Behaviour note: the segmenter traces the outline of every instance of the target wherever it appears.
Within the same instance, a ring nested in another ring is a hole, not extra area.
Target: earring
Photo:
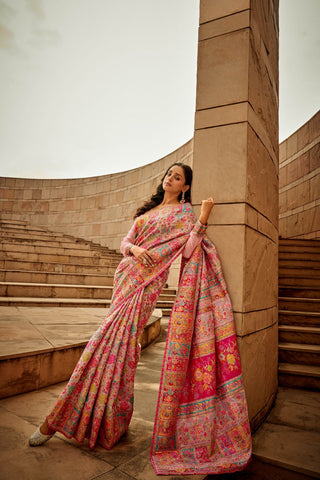
[[[182,196],[180,202],[182,204],[186,203],[185,202],[185,192],[183,191],[182,194]]]

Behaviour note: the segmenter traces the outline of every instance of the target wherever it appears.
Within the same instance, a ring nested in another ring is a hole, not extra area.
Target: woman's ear
[[[190,185],[185,185],[182,190],[184,192],[188,191],[190,189]]]

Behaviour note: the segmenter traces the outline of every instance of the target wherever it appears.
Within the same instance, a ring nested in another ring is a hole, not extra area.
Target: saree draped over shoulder
[[[151,460],[157,474],[187,474],[232,472],[244,468],[251,456],[251,439],[246,400],[243,386],[231,305],[215,248],[211,241],[205,236],[188,259],[182,259],[178,292],[171,315],[162,370],[160,388],[151,451]],[[131,255],[125,255],[115,271],[113,296],[109,310],[104,321],[89,341],[70,379],[47,418],[50,427],[81,443],[88,437],[90,449],[98,443],[108,449],[112,448],[127,430],[133,413],[134,377],[140,354],[139,338],[154,308],[168,275],[170,265],[182,253],[196,221],[191,205],[187,204],[146,213],[135,220],[135,244],[150,250],[156,266],[144,265]]]

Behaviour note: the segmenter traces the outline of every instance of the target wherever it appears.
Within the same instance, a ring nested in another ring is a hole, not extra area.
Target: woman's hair
[[[185,177],[185,185],[189,185],[190,187],[185,193],[185,201],[191,203],[191,195],[192,173],[192,169],[187,165],[182,163],[176,162],[169,167],[163,176],[160,183],[157,188],[155,193],[151,196],[150,200],[146,201],[142,206],[138,208],[135,214],[134,218],[138,217],[161,203],[164,197],[165,192],[162,185],[163,181],[167,174],[170,169],[174,166],[179,166],[183,168]],[[181,200],[182,192],[177,199]]]

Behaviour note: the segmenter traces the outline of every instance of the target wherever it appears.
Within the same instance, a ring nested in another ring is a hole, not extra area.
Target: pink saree
[[[242,382],[240,360],[238,352],[231,305],[215,248],[208,238],[204,237],[189,259],[182,260],[178,293],[172,311],[165,351],[151,451],[151,460],[157,474],[197,474],[231,472],[243,469],[251,457],[251,438],[245,394]],[[134,375],[140,355],[139,337],[154,308],[169,273],[169,266],[182,252],[196,220],[190,203],[144,214],[135,220],[135,244],[150,250],[156,263],[155,267],[145,266],[132,256],[124,256],[114,275],[114,290],[110,309],[104,321],[89,341],[70,379],[47,418],[49,426],[69,438],[74,437],[79,443],[88,437],[90,449],[97,443],[110,450],[127,430],[133,413]]]

